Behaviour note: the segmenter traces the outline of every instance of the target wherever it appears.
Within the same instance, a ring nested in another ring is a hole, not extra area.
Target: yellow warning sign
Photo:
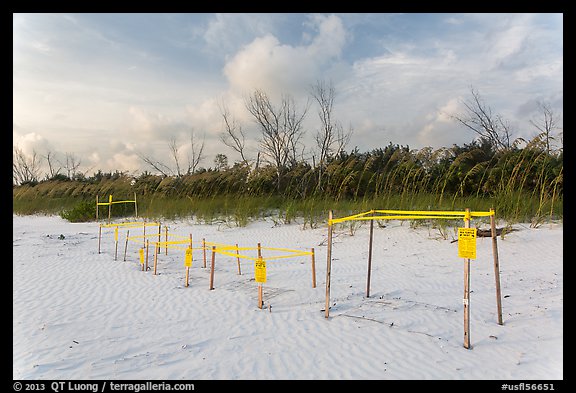
[[[185,252],[185,267],[191,267],[192,265],[192,248],[188,247]]]
[[[477,228],[458,228],[458,257],[462,258],[471,259],[476,259],[476,246]]]
[[[139,251],[139,258],[141,266],[143,263],[144,265],[144,248],[140,248]]]
[[[263,283],[266,282],[266,261],[261,258],[259,258],[259,259],[255,261],[255,281],[259,283]]]

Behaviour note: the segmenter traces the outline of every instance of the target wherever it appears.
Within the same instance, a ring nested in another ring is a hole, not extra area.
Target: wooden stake
[[[236,245],[237,263],[238,275],[241,275],[241,266],[239,254],[238,244],[236,243],[235,247]]]
[[[169,254],[168,253],[168,228],[169,227],[165,226],[165,255]]]
[[[98,223],[98,211],[99,207],[98,203],[99,203],[98,195],[96,195],[96,220]]]
[[[311,257],[312,275],[312,288],[315,288],[316,286],[316,281],[315,262],[315,253],[314,248],[311,248]]]
[[[189,266],[186,266],[185,271],[185,287],[188,287],[189,285]],[[190,234],[190,248],[192,253],[191,258],[192,260],[193,254],[193,250],[192,243],[193,245],[192,238],[192,234]]]
[[[126,255],[128,242],[129,234],[129,230],[127,230],[127,233],[125,243],[125,247],[123,261],[126,261]]]
[[[263,285],[264,284],[260,283],[258,285],[258,308],[262,309],[263,305]],[[258,243],[257,246],[257,252],[259,260],[261,260],[262,256],[261,251],[261,243]]]
[[[134,196],[135,212],[135,217],[138,218],[137,202],[136,198],[136,194],[134,191]]]
[[[154,256],[154,267],[153,274],[156,275],[157,275],[157,268],[158,254],[159,248],[157,244],[156,244]]]
[[[330,294],[330,276],[331,272],[332,236],[333,229],[332,218],[332,211],[330,209],[328,219],[328,228],[327,251],[327,257],[326,280],[326,290],[325,313],[325,318],[329,318]]]
[[[161,235],[161,226],[159,223],[158,228],[158,240],[156,244],[158,251],[158,253],[160,253],[160,249]]]
[[[464,262],[464,297],[463,301],[464,309],[464,346],[466,349],[470,349],[470,259],[465,257]],[[466,208],[465,224],[465,228],[470,228],[470,219],[469,217],[470,209]]]
[[[100,223],[99,227],[98,244],[98,254],[100,254],[101,238],[102,225]]]
[[[493,214],[490,216],[491,226],[492,244],[494,264],[495,281],[496,289],[497,311],[498,324],[503,325],[502,315],[501,292],[500,282],[499,261],[497,243],[496,225],[495,220],[495,215]],[[494,209],[492,208],[490,210],[494,214]]]
[[[366,293],[366,297],[369,298],[370,294],[370,289],[371,267],[372,257],[373,239],[374,219],[372,219],[371,221],[370,219],[369,244],[368,262],[367,273],[367,280]],[[374,216],[374,214],[372,211],[372,216]]]
[[[261,283],[259,283],[258,286],[258,308],[261,309],[262,309],[263,305],[263,287]]]
[[[145,271],[148,271],[149,267],[148,261],[149,251],[149,241],[147,240],[145,242],[146,244],[145,246],[146,248],[145,268]]]
[[[215,259],[215,253],[216,246],[212,246],[212,257],[210,271],[210,282],[209,289],[212,290],[214,289],[213,283],[214,281]]]
[[[205,238],[202,239],[203,257],[203,268],[206,268],[206,245]]]
[[[108,220],[108,224],[110,224],[111,220],[111,212],[112,200],[112,196],[110,193],[109,198],[109,205]]]
[[[143,244],[146,248],[147,245],[146,236],[146,222],[144,219],[143,226]]]
[[[118,242],[118,227],[115,227],[115,252],[114,259],[116,262],[117,258]]]

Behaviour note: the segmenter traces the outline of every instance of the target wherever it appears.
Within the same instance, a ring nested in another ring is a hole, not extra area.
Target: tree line
[[[199,166],[204,157],[204,143],[192,133],[190,139],[191,156],[186,164],[181,163],[178,144],[172,139],[169,144],[171,157],[162,161],[141,154],[141,158],[155,173],[145,171],[135,179],[135,189],[144,194],[152,192],[167,196],[181,196],[243,195],[250,196],[275,195],[298,199],[325,197],[335,200],[385,197],[393,195],[435,194],[440,204],[445,198],[470,195],[482,197],[525,192],[542,199],[555,198],[563,194],[563,150],[557,116],[548,104],[539,102],[540,118],[530,121],[538,133],[530,140],[513,137],[513,130],[502,116],[494,112],[483,100],[478,91],[472,88],[469,99],[463,102],[464,112],[450,115],[454,120],[477,135],[470,143],[437,149],[430,148],[414,149],[393,143],[362,153],[357,148],[345,151],[353,132],[352,126],[346,130],[333,114],[335,90],[331,82],[318,81],[310,90],[310,95],[316,106],[320,126],[314,135],[315,147],[307,158],[301,143],[304,132],[302,123],[311,106],[310,102],[299,108],[290,95],[284,94],[275,103],[264,90],[257,89],[245,99],[245,106],[259,129],[259,152],[255,161],[246,155],[246,137],[241,124],[234,117],[224,103],[219,106],[224,126],[219,139],[242,158],[229,167],[227,156],[221,153],[216,156],[213,169]],[[46,158],[51,172],[43,180],[72,180],[91,183],[113,176],[129,176],[122,172],[104,174],[101,170],[90,177],[78,171],[80,161],[68,153],[63,167],[66,173],[56,167],[49,154]],[[35,154],[30,158],[14,147],[13,184],[38,184],[40,158]]]

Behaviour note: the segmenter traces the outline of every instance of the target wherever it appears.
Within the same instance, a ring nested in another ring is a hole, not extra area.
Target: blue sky
[[[205,140],[203,167],[213,166],[215,153],[227,154],[231,163],[240,158],[219,140],[223,127],[219,104],[224,103],[246,132],[248,157],[256,158],[259,132],[245,107],[245,97],[258,88],[266,91],[274,100],[285,92],[292,95],[300,108],[306,106],[310,86],[318,80],[332,81],[336,95],[333,117],[354,131],[348,147],[366,151],[393,143],[413,148],[449,146],[471,142],[476,136],[449,118],[451,114],[462,113],[462,101],[470,97],[470,88],[477,90],[491,109],[509,121],[515,137],[532,138],[537,131],[528,121],[538,118],[537,101],[549,103],[561,124],[563,107],[563,15],[551,13],[525,14],[427,14],[305,14],[301,13],[251,14],[112,14],[37,14],[13,13],[13,144],[28,154],[52,154],[63,159],[67,152],[82,161],[80,169],[90,175],[99,170],[139,173],[149,169],[140,157],[145,155],[170,164],[168,143],[174,138],[180,145],[181,160],[185,162],[192,130],[196,138]],[[313,102],[305,120],[306,133],[302,147],[307,157],[314,155],[314,135],[320,124]]]

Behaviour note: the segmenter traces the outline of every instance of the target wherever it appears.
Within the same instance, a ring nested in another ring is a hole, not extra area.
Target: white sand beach
[[[125,230],[121,229],[116,261],[113,230],[103,230],[101,250],[98,254],[98,223],[70,223],[57,216],[13,216],[13,379],[216,380],[289,380],[375,379],[380,380],[563,379],[563,223],[547,223],[532,229],[529,224],[514,224],[514,230],[498,240],[502,295],[503,325],[498,325],[491,238],[477,238],[477,259],[471,262],[470,327],[471,350],[463,347],[463,260],[458,257],[453,227],[445,233],[426,225],[412,226],[407,221],[388,221],[384,227],[375,224],[370,296],[366,298],[366,286],[369,225],[364,223],[352,234],[349,228],[335,226],[331,272],[330,315],[325,319],[327,225],[304,229],[302,223],[282,225],[264,219],[244,227],[198,224],[193,219],[161,222],[172,233],[218,243],[306,250],[315,249],[316,285],[313,289],[310,255],[267,261],[267,278],[263,286],[263,308],[259,308],[253,261],[242,258],[240,275],[235,257],[216,255],[213,289],[209,289],[210,267],[203,267],[202,250],[194,250],[188,288],[185,284],[184,250],[169,249],[158,256],[158,274],[140,269],[138,246],[130,241],[123,261]]]

